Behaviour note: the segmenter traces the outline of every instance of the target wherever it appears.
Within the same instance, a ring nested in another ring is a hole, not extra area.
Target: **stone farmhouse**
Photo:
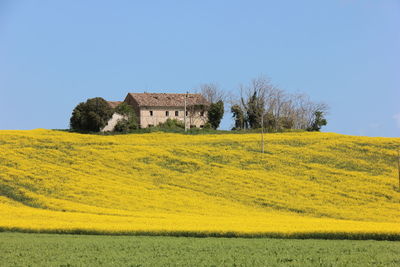
[[[207,121],[207,111],[209,104],[207,100],[200,94],[184,94],[162,93],[128,93],[124,101],[108,101],[109,105],[114,108],[121,103],[124,102],[132,106],[137,116],[140,128],[144,128],[156,126],[164,122],[168,119],[176,119],[184,122],[186,119],[186,128],[203,128]],[[108,123],[108,125],[101,131],[112,131],[118,121],[124,117],[119,114],[114,114]]]

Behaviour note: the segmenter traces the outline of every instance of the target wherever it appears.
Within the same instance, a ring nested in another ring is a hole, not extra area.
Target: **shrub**
[[[212,129],[212,125],[208,122],[206,124],[205,122],[204,129]]]
[[[125,104],[124,102],[120,104],[113,110],[117,113],[124,116],[125,118],[118,121],[114,129],[115,132],[125,132],[125,133],[139,128],[137,117],[132,107],[126,103]]]
[[[170,129],[185,129],[184,124],[183,122],[176,119],[172,119],[168,118],[165,122],[159,124],[158,126],[159,128]]]

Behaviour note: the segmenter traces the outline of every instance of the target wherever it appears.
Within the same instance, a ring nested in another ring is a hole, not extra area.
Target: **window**
[[[179,111],[175,111],[175,116],[179,116]]]
[[[153,111],[151,110],[152,111],[148,111],[150,112],[150,116],[153,116]]]
[[[204,125],[200,125],[200,128],[204,128]]]
[[[166,111],[165,113],[168,118],[169,115],[169,111]]]
[[[188,111],[186,111],[186,116],[188,116]]]
[[[205,116],[204,115],[204,111],[201,111],[200,114],[201,117]]]
[[[196,125],[190,125],[190,128],[196,128]]]

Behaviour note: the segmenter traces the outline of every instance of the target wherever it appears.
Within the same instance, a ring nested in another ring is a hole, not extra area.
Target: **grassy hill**
[[[400,238],[400,193],[398,189],[396,150],[400,145],[400,138],[375,138],[347,136],[330,133],[283,133],[266,135],[266,154],[260,154],[260,134],[189,135],[160,133],[107,136],[88,135],[46,130],[27,131],[0,131],[0,229],[5,230],[56,232],[176,234],[199,235],[242,235],[295,237]]]

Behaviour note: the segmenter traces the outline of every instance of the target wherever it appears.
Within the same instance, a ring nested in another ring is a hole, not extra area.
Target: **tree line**
[[[293,129],[311,131],[320,131],[321,127],[327,125],[327,121],[325,117],[329,109],[325,103],[312,101],[307,94],[291,94],[272,84],[269,79],[262,76],[252,80],[248,85],[240,85],[237,91],[237,94],[227,93],[219,89],[218,85],[212,83],[200,85],[200,93],[211,103],[216,103],[221,102],[223,107],[224,102],[230,103],[230,111],[234,120],[233,130],[258,129],[262,128],[269,132],[275,132]]]
[[[202,84],[196,91],[202,95],[210,104],[207,108],[208,122],[205,128],[209,128],[218,129],[225,112],[225,102],[230,108],[227,112],[231,112],[234,123],[232,130],[258,129],[262,128],[268,132],[276,132],[294,129],[312,131],[318,131],[327,124],[325,117],[328,111],[328,106],[323,103],[313,102],[307,94],[290,94],[272,84],[269,79],[262,77],[254,78],[249,84],[239,86],[236,95],[231,91],[228,93],[220,89],[218,85],[213,83]],[[74,108],[70,121],[70,129],[77,131],[83,131],[98,132],[106,125],[114,113],[122,114],[124,118],[117,123],[114,130],[118,132],[129,132],[139,128],[138,119],[132,108],[128,104],[123,103],[113,109],[109,105],[103,98],[98,97],[89,99],[85,102],[80,103]],[[158,126],[160,127],[173,128],[184,128],[183,123],[179,121],[170,120]]]

